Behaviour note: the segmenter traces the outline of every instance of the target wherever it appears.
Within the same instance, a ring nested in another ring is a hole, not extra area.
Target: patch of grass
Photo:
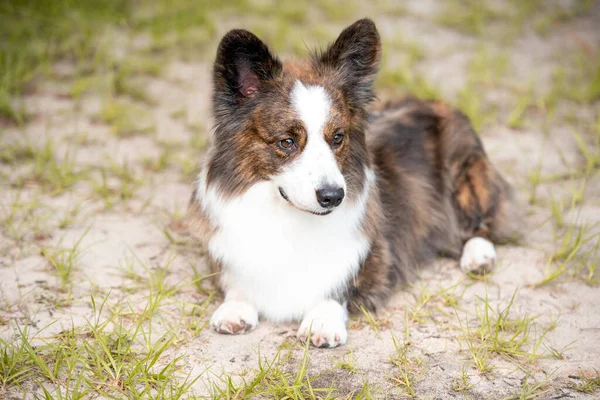
[[[396,353],[391,360],[392,364],[397,367],[397,372],[392,378],[394,385],[399,388],[404,396],[411,398],[413,398],[417,396],[415,385],[419,380],[423,372],[422,369],[422,359],[411,355],[409,350],[412,343],[408,340],[401,343],[399,341],[392,332],[392,338]]]
[[[98,120],[104,123],[111,125],[114,134],[120,137],[130,137],[135,135],[151,133],[155,132],[155,123],[152,113],[147,109],[135,103],[127,102],[121,99],[109,99],[97,116]]]
[[[106,209],[111,209],[118,203],[123,203],[134,198],[136,191],[141,187],[142,183],[141,179],[135,173],[129,163],[125,162],[120,164],[108,159],[108,167],[101,168],[95,178],[90,179],[94,194],[98,198],[102,200]]]
[[[486,95],[487,91],[495,87],[506,72],[508,64],[508,59],[502,52],[492,52],[485,47],[479,46],[467,64],[467,79],[465,85],[459,90],[455,105],[456,107],[468,116],[475,130],[478,132],[486,125],[495,121],[496,117],[495,106],[486,99]]]
[[[573,341],[565,346],[561,349],[558,349],[544,345],[544,346],[548,351],[548,357],[553,358],[557,360],[563,360],[564,358],[564,354],[568,351],[572,349],[571,345],[572,346],[576,341]]]
[[[68,190],[78,181],[86,177],[88,171],[77,166],[75,160],[75,152],[70,149],[66,149],[62,157],[58,156],[55,143],[50,139],[46,139],[42,147],[35,146],[28,141],[17,144],[7,145],[0,153],[0,161],[15,166],[17,170],[14,185],[19,186],[34,184],[39,186],[52,196],[58,195]]]
[[[64,210],[64,211],[58,220],[58,229],[64,229],[72,225],[79,214],[83,204],[79,203],[71,207]]]
[[[497,84],[507,73],[509,66],[509,59],[505,52],[500,49],[491,50],[489,46],[479,45],[475,50],[468,63],[467,67],[467,71],[469,78],[480,83],[485,86],[490,87],[497,86]]]
[[[176,340],[175,333],[169,330],[158,331],[159,325],[153,322],[152,318],[145,318],[155,314],[157,304],[149,300],[141,312],[135,307],[125,304],[120,307],[110,307],[107,303],[108,295],[99,303],[91,296],[92,317],[81,327],[73,326],[57,334],[41,338],[40,331],[34,337],[27,328],[18,330],[18,336],[14,343],[2,342],[0,365],[0,393],[9,385],[21,387],[23,395],[33,394],[42,398],[63,399],[103,397],[114,398],[145,398],[178,399],[189,398],[189,391],[200,375],[191,377],[180,356],[166,351],[173,348]],[[36,387],[24,386],[24,381],[35,377]],[[31,345],[35,339],[36,346]]]
[[[0,4],[0,35],[3,39],[0,48],[0,116],[18,122],[23,122],[23,114],[19,108],[14,106],[22,95],[30,88],[33,80],[40,75],[47,75],[51,73],[53,63],[60,58],[79,60],[93,56],[96,50],[95,38],[103,31],[108,23],[117,23],[128,18],[130,2],[126,0],[101,0],[91,3],[83,1],[61,0],[49,0],[31,1],[17,0]]]
[[[433,292],[427,289],[421,282],[419,293],[415,298],[415,306],[407,307],[406,310],[407,325],[409,321],[421,324],[428,318],[433,319],[434,317],[434,311],[436,311],[447,316],[448,314],[442,307],[455,307],[458,303],[460,296],[455,293],[455,289],[458,287],[459,283],[446,288],[441,288],[438,290]]]
[[[359,308],[364,317],[367,324],[374,330],[378,336],[381,328],[389,326],[389,320],[380,320],[370,312],[363,306],[361,305]]]
[[[566,65],[560,65],[554,70],[552,78],[552,86],[545,96],[548,102],[552,104],[561,99],[567,99],[582,104],[588,104],[600,98],[600,58],[592,56],[582,50],[568,56],[562,53],[558,56],[561,62],[568,58],[570,63]]]
[[[484,2],[473,0],[460,1],[458,0],[445,1],[440,10],[436,15],[434,19],[437,23],[451,28],[463,33],[471,35],[481,35],[489,25],[492,22],[498,19],[502,15]]]
[[[414,70],[402,66],[393,70],[388,67],[384,67],[380,72],[376,81],[376,86],[382,91],[386,89],[390,89],[395,92],[402,92],[419,98],[435,100],[441,97],[438,90],[423,76]]]
[[[40,211],[46,208],[37,197],[28,198],[24,198],[23,189],[18,189],[10,201],[7,195],[7,201],[0,205],[1,214],[0,215],[0,225],[8,236],[19,242],[29,233],[33,231],[40,231]]]
[[[335,368],[339,368],[350,372],[354,374],[358,373],[358,369],[356,365],[356,360],[353,353],[352,349],[348,351],[348,352],[343,358],[340,362],[337,363]]]
[[[326,20],[333,21],[341,21],[345,22],[349,19],[353,17],[353,11],[358,7],[358,3],[354,0],[347,1],[333,0],[317,0],[316,3],[321,11],[324,15]]]
[[[173,152],[169,146],[165,146],[162,150],[158,157],[154,159],[150,158],[143,159],[144,168],[148,170],[154,172],[159,172],[164,171],[167,167],[173,163]]]
[[[470,376],[466,368],[462,368],[461,373],[459,377],[454,378],[452,385],[452,389],[455,391],[467,391],[474,387],[475,385],[471,383],[470,382]]]
[[[333,387],[314,387],[313,383],[318,377],[309,377],[308,370],[310,364],[309,353],[309,340],[304,346],[303,356],[298,362],[294,362],[291,350],[285,353],[280,349],[271,360],[262,357],[258,351],[258,367],[245,375],[250,375],[249,379],[244,376],[240,376],[236,379],[230,375],[217,377],[219,382],[213,382],[212,399],[238,399],[259,397],[285,399],[331,399],[338,398],[337,393],[338,389]],[[293,361],[292,369],[288,367]]]
[[[554,219],[555,226],[559,229],[563,228],[565,224],[564,217],[564,204],[562,200],[558,200],[558,201],[553,198],[551,201],[551,205],[552,215]]]
[[[20,333],[20,338],[12,342],[8,342],[0,337],[0,395],[6,393],[7,388],[11,386],[15,386],[19,387],[24,381],[33,376],[34,372],[34,361],[31,356],[34,352],[31,347],[29,340],[29,331],[28,327],[24,327]]]
[[[546,388],[549,379],[551,375],[548,375],[544,380],[540,382],[530,383],[530,375],[527,375],[523,380],[521,392],[511,396],[505,398],[502,400],[532,400],[537,399],[543,394],[550,390]]]
[[[538,200],[537,199],[537,190],[539,186],[542,181],[542,161],[541,157],[535,168],[528,173],[527,178],[528,182],[530,186],[528,198],[528,203],[532,205],[536,204]]]
[[[583,393],[589,394],[593,394],[600,390],[600,372],[595,370],[594,373],[590,373],[581,375],[582,376],[577,376],[578,382],[571,387],[577,391]]]
[[[470,84],[468,83],[459,91],[457,100],[455,105],[460,110],[468,117],[476,132],[481,132],[481,128],[487,123],[493,119],[493,115],[489,112],[484,111],[485,107],[485,101],[483,95],[476,85]]]
[[[0,150],[0,163],[11,165],[15,165],[33,161],[35,159],[37,151],[30,143],[26,142],[19,142],[12,144],[3,144]]]
[[[411,68],[415,67],[417,63],[425,58],[425,52],[421,43],[409,40],[401,36],[398,36],[391,39],[386,40],[382,43],[382,47],[388,50],[389,54],[394,54],[394,57],[400,57],[399,64],[406,68]],[[382,64],[388,64],[390,56],[387,56]]]
[[[41,151],[36,154],[33,176],[29,179],[40,183],[45,188],[51,192],[51,195],[56,195],[61,193],[68,189],[85,176],[86,172],[80,170],[76,165],[74,154],[66,150],[64,156],[61,158],[56,157],[53,143],[49,139]]]
[[[479,373],[483,373],[484,374],[492,371],[494,367],[490,363],[490,354],[488,348],[484,346],[478,345],[474,337],[474,333],[470,329],[468,320],[466,323],[466,328],[464,329],[465,335],[464,339],[467,346],[469,352],[471,356],[473,365]],[[463,329],[462,324],[459,319],[461,329]]]
[[[244,3],[239,1],[234,4],[217,3],[204,0],[198,1],[178,0],[167,2],[145,2],[136,7],[132,17],[132,24],[133,32],[143,35],[149,35],[152,39],[150,44],[145,50],[154,55],[159,54],[166,56],[171,56],[175,55],[183,59],[202,58],[204,49],[212,40],[216,32],[216,27],[210,14],[214,10]]]
[[[533,103],[531,91],[525,91],[517,98],[516,103],[514,107],[511,111],[508,118],[507,124],[510,128],[517,129],[523,126],[524,117],[526,112]]]
[[[368,381],[365,381],[361,389],[355,394],[353,394],[347,397],[347,400],[351,398],[355,400],[371,400],[372,398],[376,398],[375,393],[380,396],[380,393],[377,393],[376,391]],[[373,394],[371,393],[374,392]]]
[[[375,84],[379,92],[389,92],[396,97],[399,93],[411,95],[424,99],[439,99],[440,95],[435,85],[428,81],[418,70],[417,66],[418,62],[424,59],[423,46],[419,43],[399,37],[397,37],[384,43],[385,48],[391,48],[390,53],[398,54],[398,56],[392,60],[390,56],[385,56],[381,63],[382,68],[376,79]]]
[[[596,134],[593,139],[593,143],[589,143],[585,140],[581,134],[575,131],[572,131],[573,136],[575,141],[577,145],[577,149],[585,161],[585,166],[583,172],[584,176],[588,176],[600,168],[600,133]]]
[[[125,96],[136,102],[140,102],[150,106],[155,105],[156,101],[151,96],[146,88],[143,81],[139,80],[138,75],[124,69],[124,67],[115,67],[112,84],[114,97],[119,98]],[[107,105],[105,110],[111,107],[111,105]],[[138,106],[137,111],[141,110],[142,108]],[[123,104],[119,107],[123,108]],[[131,113],[134,110],[130,110]],[[144,115],[140,116],[143,118]]]
[[[61,283],[61,289],[64,290],[71,286],[72,273],[75,268],[82,251],[80,245],[90,229],[89,227],[79,238],[72,247],[68,248],[51,249],[43,248],[41,249],[41,253],[53,267],[59,278]]]
[[[536,287],[540,287],[551,283],[566,274],[574,278],[582,279],[588,284],[593,285],[598,282],[596,271],[600,261],[598,254],[600,247],[600,231],[596,230],[596,225],[591,225],[585,224],[580,226],[576,222],[568,224],[561,234],[558,232],[558,228],[554,228],[554,235],[555,249],[548,259],[544,279],[534,285]],[[571,207],[572,212],[575,212],[575,206],[580,195],[574,195]]]
[[[477,325],[473,329],[470,325],[468,318],[466,318],[464,327],[460,318],[458,318],[460,328],[463,332],[463,340],[466,344],[475,367],[480,373],[488,373],[494,368],[491,362],[491,357],[494,353],[519,366],[533,362],[541,357],[539,350],[547,331],[533,322],[538,317],[528,315],[520,316],[515,316],[512,308],[517,294],[516,290],[507,305],[495,311],[489,303],[489,297],[479,298],[479,303],[476,308]]]
[[[586,11],[593,5],[593,1],[587,1],[575,2],[566,7],[560,4],[548,4],[540,0],[532,0],[526,1],[512,0],[500,4],[475,0],[461,1],[457,0],[445,1],[440,10],[434,17],[435,22],[465,34],[481,37],[493,37],[503,41],[512,40],[526,28],[533,26],[536,31],[541,34],[547,33],[551,27],[561,22],[566,21]],[[497,25],[499,29],[489,29],[492,25]]]

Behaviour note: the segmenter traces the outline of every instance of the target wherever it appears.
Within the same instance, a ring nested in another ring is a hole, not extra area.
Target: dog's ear
[[[367,105],[374,97],[372,86],[379,64],[381,53],[381,41],[376,27],[373,21],[369,19],[360,19],[342,31],[336,41],[328,47],[326,51],[317,56],[317,69],[323,68],[332,69],[337,76],[346,97],[350,100],[350,104],[361,108]]]
[[[254,97],[260,92],[265,82],[272,79],[281,74],[282,64],[276,57],[271,54],[268,48],[260,39],[250,32],[238,29],[229,32],[223,37],[219,45],[213,71],[213,78],[215,98],[215,102],[221,104],[236,105]]]

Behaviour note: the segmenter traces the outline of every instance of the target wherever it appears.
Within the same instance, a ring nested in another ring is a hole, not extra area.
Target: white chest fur
[[[369,250],[369,243],[361,228],[368,195],[374,179],[372,171],[367,171],[367,183],[362,194],[353,202],[345,201],[330,215],[318,216],[296,209],[281,198],[277,188],[271,181],[261,182],[253,186],[242,195],[225,201],[213,187],[206,189],[204,174],[200,175],[198,183],[198,200],[217,229],[207,245],[211,256],[221,262],[224,268],[221,279],[225,290],[232,289],[241,292],[248,301],[255,305],[261,315],[273,321],[298,320],[314,305],[340,290],[358,271],[360,263],[366,256]]]

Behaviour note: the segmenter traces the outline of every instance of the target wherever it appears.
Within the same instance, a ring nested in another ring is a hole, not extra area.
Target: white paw
[[[461,269],[466,273],[485,274],[491,272],[495,265],[496,261],[496,252],[493,243],[481,237],[473,237],[465,243],[460,261]]]
[[[224,334],[242,334],[255,328],[258,324],[258,314],[255,308],[250,304],[238,301],[226,301],[216,310],[211,319],[210,324],[217,332]]]
[[[303,320],[297,333],[297,337],[303,342],[307,342],[310,331],[310,340],[313,345],[317,347],[332,348],[345,344],[347,340],[347,332],[346,328],[347,314],[346,307],[333,300],[329,300],[319,304],[308,312]]]

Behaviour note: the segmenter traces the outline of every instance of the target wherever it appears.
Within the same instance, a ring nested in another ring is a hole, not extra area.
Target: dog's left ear
[[[238,105],[254,97],[261,92],[266,82],[278,76],[282,70],[282,65],[278,58],[271,54],[266,44],[248,30],[235,29],[228,32],[222,39],[219,45],[213,71],[213,76],[215,104],[224,104],[228,106]]]
[[[350,101],[350,105],[359,108],[365,107],[374,97],[372,86],[379,64],[381,53],[381,41],[376,27],[373,21],[369,19],[361,19],[343,30],[335,42],[329,46],[325,52],[319,55],[317,59],[317,69],[324,67],[333,69],[339,80],[345,95]]]

